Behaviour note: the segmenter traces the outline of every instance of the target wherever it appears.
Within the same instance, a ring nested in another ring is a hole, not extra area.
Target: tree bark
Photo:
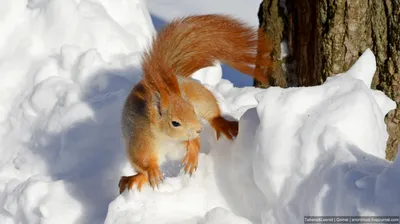
[[[266,0],[261,3],[258,14],[259,22],[259,27],[268,37],[269,41],[273,46],[272,52],[270,56],[274,62],[275,66],[274,70],[271,74],[270,71],[264,70],[263,72],[268,74],[269,81],[266,85],[262,85],[262,84],[255,80],[254,83],[255,86],[262,87],[274,86],[287,87],[286,79],[285,74],[282,67],[281,53],[280,42],[282,41],[284,29],[284,23],[282,19],[282,13],[279,6],[279,0]]]
[[[387,146],[387,159],[393,160],[397,152],[400,136],[400,15],[400,0],[318,0],[310,1],[286,0],[285,6],[277,0],[264,0],[260,8],[263,12],[260,16],[260,26],[268,36],[274,36],[275,53],[279,56],[281,43],[283,41],[288,43],[288,55],[284,58],[274,57],[280,67],[283,63],[286,68],[273,72],[274,80],[286,79],[287,86],[309,86],[318,85],[325,81],[327,77],[343,72],[350,68],[364,51],[369,48],[375,53],[377,64],[377,69],[373,81],[372,88],[381,90],[397,103],[397,109],[389,113],[385,119],[390,137]],[[286,82],[282,81],[278,83],[271,82],[270,85],[279,85]],[[287,13],[275,13],[284,11]]]

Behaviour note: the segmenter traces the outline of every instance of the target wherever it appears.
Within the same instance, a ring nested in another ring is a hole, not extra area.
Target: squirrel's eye
[[[177,127],[181,125],[180,123],[176,121],[172,121],[172,125],[175,127]]]

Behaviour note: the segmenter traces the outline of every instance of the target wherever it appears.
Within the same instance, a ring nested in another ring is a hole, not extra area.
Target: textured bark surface
[[[294,1],[287,0],[288,20],[288,45],[294,61],[296,65],[294,68],[294,72],[297,76],[297,85],[304,86],[317,85],[321,83],[321,68],[322,64],[321,57],[321,44],[322,40],[319,16],[319,1],[300,1],[292,0]]]
[[[267,85],[263,85],[259,82],[255,81],[254,85],[260,87],[276,86],[285,87],[287,86],[285,74],[282,68],[282,60],[280,60],[281,51],[280,44],[283,38],[284,24],[280,10],[279,4],[279,0],[266,0],[260,4],[258,15],[260,24],[260,28],[264,31],[265,35],[268,36],[269,40],[273,45],[273,50],[271,56],[274,62],[275,67],[273,72],[271,72],[266,70],[262,71],[267,74],[269,78],[269,82]]]
[[[343,72],[350,68],[363,52],[368,48],[372,49],[376,57],[377,67],[372,87],[383,91],[398,104],[397,109],[389,113],[385,120],[390,136],[387,147],[387,159],[393,160],[397,152],[400,136],[400,21],[400,0],[320,0],[308,1],[286,0],[287,15],[272,13],[271,9],[283,10],[278,0],[264,0],[264,9],[263,20],[260,24],[265,31],[267,35],[275,35],[274,43],[276,48],[280,48],[280,43],[284,38],[288,41],[289,53],[285,63],[292,66],[296,79],[288,80],[292,75],[288,73],[288,69],[282,70],[283,74],[278,74],[289,82],[299,86],[309,86],[321,84],[329,76]],[[284,64],[285,60],[280,60],[278,55],[278,62]],[[284,33],[282,23],[286,24]],[[296,80],[296,83],[291,80]]]
[[[381,62],[382,60],[381,71],[378,76],[379,78],[375,84],[378,89],[382,89],[390,98],[396,101],[397,105],[397,110],[390,112],[386,119],[390,136],[388,143],[387,156],[389,159],[393,159],[397,153],[397,147],[400,143],[400,0],[386,0],[384,5],[385,7],[386,17],[382,26],[387,26],[387,45],[384,50],[382,46],[382,52],[386,49],[386,55],[382,55]],[[379,48],[374,50],[380,50]]]

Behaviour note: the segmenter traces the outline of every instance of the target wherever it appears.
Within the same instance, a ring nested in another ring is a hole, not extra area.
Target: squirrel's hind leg
[[[236,121],[229,121],[224,118],[220,116],[210,119],[209,122],[210,124],[216,132],[217,137],[217,141],[218,140],[222,132],[229,140],[233,140],[233,137],[236,137],[238,134],[238,122]]]

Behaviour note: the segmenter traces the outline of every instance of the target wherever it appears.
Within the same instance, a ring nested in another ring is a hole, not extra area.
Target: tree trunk
[[[387,159],[393,160],[397,152],[400,136],[400,32],[400,0],[381,0],[377,1],[357,0],[318,0],[310,1],[286,0],[285,6],[277,0],[264,0],[260,7],[260,26],[268,36],[274,36],[275,54],[280,55],[281,41],[288,42],[288,55],[282,59],[278,56],[273,58],[280,67],[283,63],[287,69],[279,69],[270,75],[276,80],[285,79],[288,86],[309,86],[321,84],[328,77],[345,71],[350,68],[358,58],[367,48],[371,48],[376,57],[377,65],[377,70],[374,77],[372,87],[383,91],[392,99],[396,101],[398,106],[396,110],[389,113],[385,119],[390,137],[387,146]],[[278,83],[271,82],[270,85],[285,86]]]
[[[280,42],[282,41],[284,29],[284,23],[282,19],[282,13],[278,5],[279,0],[266,0],[260,4],[258,15],[259,21],[259,27],[266,35],[273,46],[271,57],[275,63],[275,68],[273,73],[268,74],[269,82],[267,85],[263,85],[255,80],[254,83],[255,86],[263,87],[274,86],[286,87],[287,86],[285,74],[282,67],[281,53]],[[264,70],[264,74],[269,72],[266,70]]]

